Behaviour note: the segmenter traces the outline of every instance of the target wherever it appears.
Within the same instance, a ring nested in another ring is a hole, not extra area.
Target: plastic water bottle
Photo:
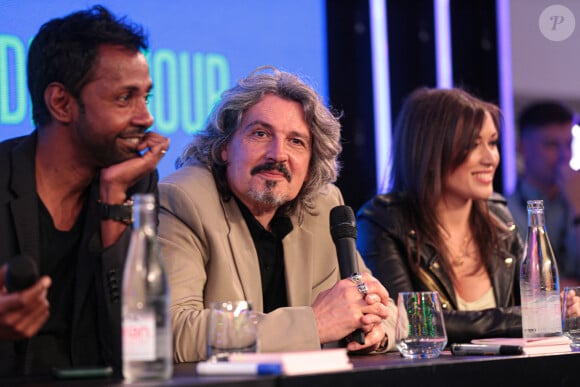
[[[133,197],[133,227],[123,278],[122,314],[123,360],[123,376],[129,382],[143,380],[163,380],[171,377],[173,369],[171,328],[168,310],[169,302],[169,288],[163,263],[161,259],[156,230],[156,202],[153,194],[138,194]]]
[[[531,200],[527,202],[528,222],[528,228],[523,258],[520,270],[520,280],[523,338],[554,336],[562,335],[560,296],[559,291],[559,279],[556,259],[551,246],[545,224],[543,200]]]

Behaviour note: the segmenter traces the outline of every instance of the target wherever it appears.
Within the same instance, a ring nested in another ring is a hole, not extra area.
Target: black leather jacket
[[[479,311],[458,311],[455,292],[450,277],[441,269],[440,258],[431,245],[421,245],[419,270],[414,274],[408,262],[406,242],[411,244],[411,254],[416,254],[414,230],[405,230],[401,220],[406,215],[403,211],[401,199],[393,195],[377,195],[364,205],[358,212],[358,234],[357,247],[374,276],[380,280],[396,301],[399,292],[410,291],[438,291],[441,299],[449,343],[458,342],[467,342],[474,338],[495,337],[521,337],[522,333],[520,304],[519,287],[519,268],[523,250],[523,245],[504,198],[498,194],[494,194],[488,201],[490,211],[505,227],[507,231],[500,232],[499,238],[505,240],[507,248],[501,248],[493,258],[491,265],[487,268],[494,292],[497,307]]]

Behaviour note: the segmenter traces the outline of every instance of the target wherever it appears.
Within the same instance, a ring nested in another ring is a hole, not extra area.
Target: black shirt
[[[41,251],[39,271],[41,275],[51,276],[52,284],[48,291],[47,296],[50,306],[50,317],[38,333],[28,341],[26,368],[25,373],[33,371],[37,373],[47,372],[53,367],[68,367],[72,365],[70,336],[73,311],[73,297],[75,293],[75,284],[76,258],[80,243],[84,221],[85,208],[82,210],[73,228],[67,232],[56,229],[50,214],[39,198],[40,240]]]
[[[261,278],[264,313],[268,313],[278,308],[288,306],[286,287],[284,261],[284,254],[282,240],[293,228],[290,217],[275,215],[270,224],[272,233],[265,229],[256,219],[250,211],[241,201],[236,198],[237,202],[251,234],[257,253],[259,262]]]

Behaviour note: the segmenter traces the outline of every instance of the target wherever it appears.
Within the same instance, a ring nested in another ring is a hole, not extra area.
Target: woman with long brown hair
[[[391,187],[389,193],[376,196],[363,206],[358,214],[359,236],[357,246],[365,261],[374,274],[387,288],[391,296],[396,299],[399,292],[407,291],[434,290],[439,292],[443,306],[449,342],[465,342],[477,337],[521,336],[521,321],[519,289],[519,267],[523,246],[504,198],[493,191],[493,178],[500,161],[498,144],[500,121],[500,110],[494,105],[483,101],[460,89],[422,89],[415,90],[407,99],[398,118],[394,133],[392,160]]]

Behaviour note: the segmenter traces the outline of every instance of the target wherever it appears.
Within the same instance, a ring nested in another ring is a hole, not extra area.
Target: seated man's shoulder
[[[178,186],[186,188],[188,190],[206,190],[216,186],[214,177],[208,168],[200,165],[187,165],[189,166],[184,166],[163,178],[159,184],[160,190],[168,186]]]
[[[325,213],[324,217],[328,218],[328,214],[334,207],[339,206],[345,204],[342,196],[341,190],[335,185],[330,183],[321,187],[313,197],[311,203],[313,211],[309,214],[308,210],[305,215],[307,218],[312,217],[316,218]]]
[[[12,178],[18,171],[22,172],[24,170],[28,172],[34,167],[33,161],[34,157],[34,147],[36,143],[34,137],[29,135],[7,139],[1,142],[0,143],[0,165],[2,165],[2,169],[0,171],[0,187],[6,187]],[[29,165],[29,167],[22,168],[23,165]],[[19,169],[15,170],[16,166]],[[19,151],[15,153],[18,148]]]
[[[0,142],[0,158],[4,158],[8,157],[13,149],[26,142],[29,138],[32,140],[32,138],[29,134],[25,136],[17,137],[4,140],[4,141]],[[32,146],[36,143],[32,141],[27,142]],[[34,149],[33,147],[29,149]]]
[[[342,193],[339,187],[334,184],[330,183],[323,186],[319,189],[317,199],[325,201],[332,201],[338,198],[342,198]]]
[[[162,203],[171,198],[176,201],[179,198],[190,201],[201,202],[215,201],[217,203],[220,197],[214,177],[208,168],[200,165],[193,165],[189,166],[184,166],[172,173],[164,177],[159,183],[159,192]]]

